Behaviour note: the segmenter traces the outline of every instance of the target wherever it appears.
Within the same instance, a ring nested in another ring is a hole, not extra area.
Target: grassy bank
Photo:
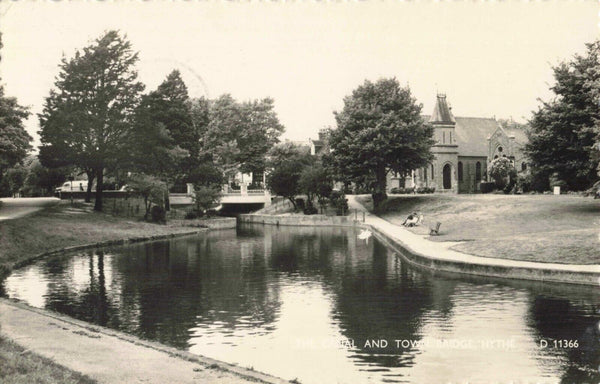
[[[71,246],[137,237],[154,236],[190,232],[191,228],[167,226],[142,222],[137,219],[130,219],[92,212],[91,206],[78,203],[72,206],[67,201],[58,205],[21,218],[0,222],[0,279],[11,270],[13,265],[27,260],[35,256],[49,251]],[[51,361],[23,349],[9,340],[0,337],[0,383],[96,383],[93,380],[55,364]]]
[[[62,201],[60,205],[40,211],[28,216],[12,220],[5,221],[0,224],[0,276],[3,271],[9,271],[13,265],[45,252],[71,246],[137,237],[165,235],[173,233],[179,233],[190,232],[190,228],[153,224],[139,221],[139,219],[116,217],[107,214],[92,212],[90,205],[76,204],[72,206],[67,202]]]
[[[97,382],[90,378],[75,372],[56,364],[50,360],[34,354],[9,340],[0,336],[0,382],[7,384],[22,384],[41,383],[53,384],[57,383],[68,384],[92,384]]]
[[[462,241],[452,249],[479,256],[532,261],[577,264],[600,264],[600,201],[575,195],[450,195],[435,194],[431,195],[391,195],[377,215],[399,226],[410,212],[422,212],[424,216],[424,225],[408,229],[416,233],[428,234],[429,223],[441,221],[440,236],[429,237],[433,241]],[[369,197],[358,197],[367,208],[373,208]]]

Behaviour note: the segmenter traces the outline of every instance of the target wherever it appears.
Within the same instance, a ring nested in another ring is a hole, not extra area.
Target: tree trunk
[[[169,183],[165,182],[166,188],[165,205],[165,211],[170,211],[170,207],[169,190]]]
[[[297,206],[294,198],[292,197],[288,197],[288,200],[292,203],[294,210],[295,213],[297,209]]]
[[[373,203],[374,211],[378,211],[381,205],[381,203],[387,199],[386,188],[386,179],[387,173],[385,167],[379,167],[376,171],[376,183],[375,188],[372,194]]]
[[[94,210],[99,212],[102,211],[103,207],[102,197],[103,177],[103,168],[100,168],[97,172],[97,185],[95,197],[95,201]]]
[[[93,171],[87,171],[86,173],[88,180],[88,181],[85,198],[85,202],[87,203],[91,202],[92,191],[92,187],[95,176]]]

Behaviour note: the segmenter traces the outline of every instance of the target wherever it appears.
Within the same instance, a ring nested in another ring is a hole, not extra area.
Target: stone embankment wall
[[[414,267],[420,269],[446,273],[453,275],[463,275],[482,276],[491,278],[514,279],[566,284],[574,284],[592,286],[598,286],[600,282],[600,273],[593,271],[578,271],[566,269],[562,270],[544,266],[544,263],[526,263],[535,265],[514,266],[511,259],[506,265],[501,262],[496,264],[490,263],[474,263],[457,260],[452,260],[437,258],[433,255],[426,255],[415,252],[407,245],[380,230],[374,226],[367,225],[373,232],[375,237],[396,253],[400,257]]]
[[[431,271],[454,274],[481,276],[492,278],[515,279],[539,281],[552,283],[573,284],[597,286],[600,282],[600,266],[582,266],[556,265],[500,259],[493,259],[463,254],[469,261],[464,261],[462,257],[443,257],[435,252],[437,248],[433,248],[428,252],[418,252],[413,249],[417,246],[401,236],[404,229],[398,228],[400,232],[391,234],[382,229],[377,223],[363,223],[360,216],[355,220],[353,216],[349,217],[330,217],[319,215],[306,216],[296,215],[268,215],[250,214],[239,216],[239,223],[252,223],[287,226],[340,226],[369,228],[377,238],[406,262],[417,268]],[[429,242],[424,238],[411,241]],[[460,256],[459,251],[454,253]]]
[[[362,226],[362,221],[353,219],[355,217],[343,216],[306,215],[271,215],[249,214],[239,215],[238,220],[241,223],[252,223],[287,226],[342,226],[351,227]]]
[[[203,219],[181,220],[169,220],[169,224],[173,226],[192,227],[204,228],[215,229],[235,229],[237,224],[236,218],[213,218],[209,219]]]

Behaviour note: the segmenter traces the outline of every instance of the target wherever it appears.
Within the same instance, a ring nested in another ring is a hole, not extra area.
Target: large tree
[[[172,186],[176,179],[184,179],[198,163],[199,141],[199,136],[195,130],[192,120],[191,105],[186,86],[182,80],[179,71],[174,70],[157,89],[142,97],[142,101],[136,111],[136,116],[131,135],[130,151],[132,168],[148,175],[154,175],[164,182],[168,189]],[[168,196],[165,200],[165,208],[169,211],[169,201]]]
[[[301,147],[289,142],[284,142],[273,147],[269,152],[269,157],[268,166],[270,169],[267,176],[267,185],[274,194],[288,199],[293,205],[295,211],[297,207],[295,199],[298,194],[302,193],[300,185],[300,181],[303,170],[314,164],[315,158],[310,155],[309,148]]]
[[[26,157],[28,152],[31,148],[30,142],[32,138],[25,130],[23,122],[28,118],[29,114],[28,109],[18,104],[17,100],[12,97],[6,97],[4,93],[4,87],[0,83],[0,179],[7,169],[21,163]],[[0,50],[2,47],[2,36],[0,33]]]
[[[432,158],[431,152],[433,128],[424,122],[421,116],[421,107],[412,96],[408,87],[402,88],[396,79],[381,79],[374,83],[367,80],[344,99],[344,106],[341,112],[335,112],[337,127],[331,131],[330,144],[332,152],[326,160],[335,171],[337,178],[344,182],[351,182],[368,187],[372,194],[375,208],[379,207],[380,203],[387,198],[386,191],[386,179],[388,172],[392,171],[404,174],[426,165]]]
[[[214,159],[223,166],[228,177],[237,171],[246,172],[262,172],[265,168],[265,156],[269,149],[279,141],[279,137],[284,130],[274,111],[274,102],[270,98],[239,103],[229,95],[224,95],[211,102],[208,127],[202,139],[204,150],[212,154]]]
[[[40,135],[41,139],[40,158],[44,165],[57,166],[56,161],[73,165],[87,171],[89,177],[95,177],[97,182],[94,210],[102,211],[102,193],[105,169],[118,168],[124,160],[128,152],[128,137],[132,129],[134,112],[139,102],[139,95],[143,90],[143,84],[137,81],[137,72],[134,67],[138,59],[138,54],[132,50],[130,42],[116,31],[109,31],[70,59],[63,58],[55,85],[46,99],[43,112],[39,115],[41,128]]]
[[[525,148],[535,172],[545,175],[546,178],[556,173],[559,179],[563,180],[571,190],[579,190],[587,188],[597,179],[598,151],[595,145],[600,139],[599,118],[600,120],[600,40],[587,45],[587,52],[582,55],[575,55],[571,61],[561,63],[553,68],[555,84],[550,88],[556,96],[551,100],[543,103],[530,120],[529,142]]]

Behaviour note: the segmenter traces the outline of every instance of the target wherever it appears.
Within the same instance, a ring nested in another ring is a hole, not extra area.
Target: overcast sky
[[[551,66],[585,50],[585,44],[599,38],[599,1],[489,2],[373,1],[362,2],[230,2],[220,1],[200,2],[114,1],[66,2],[35,1],[0,2],[0,26],[4,43],[0,73],[8,95],[17,97],[21,104],[30,106],[33,113],[39,113],[58,72],[58,65],[63,54],[69,57],[107,30],[120,29],[140,53],[139,75],[149,91],[155,89],[173,68],[180,70],[192,97],[204,95],[213,98],[227,92],[240,100],[273,97],[279,119],[286,127],[285,139],[304,140],[315,136],[320,128],[334,124],[333,111],[342,109],[343,98],[366,79],[375,80],[381,77],[395,77],[403,84],[408,84],[426,114],[432,113],[436,92],[446,93],[456,116],[502,117],[525,121],[538,106],[538,97],[546,100],[552,96],[547,87],[552,83]],[[37,138],[38,122],[35,114],[27,123],[28,131]]]

